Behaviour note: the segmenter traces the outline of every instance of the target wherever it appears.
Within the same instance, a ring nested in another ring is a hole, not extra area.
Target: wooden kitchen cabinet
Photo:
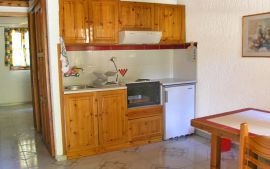
[[[89,5],[90,13],[89,11],[90,17],[90,39],[91,43],[98,44],[98,43],[113,44],[118,42],[118,1],[108,0],[91,0],[89,1]]]
[[[166,44],[175,44],[184,43],[186,42],[185,33],[185,6],[181,5],[168,5],[158,4],[160,5],[156,5],[155,16],[155,29],[162,32],[162,36],[161,43]]]
[[[115,90],[111,91],[95,92],[73,94],[66,94],[64,97],[64,105],[65,109],[64,114],[65,123],[64,127],[65,133],[65,147],[68,159],[79,158],[77,157],[92,155],[103,152],[114,150],[125,147],[128,147],[127,122],[126,111],[127,113],[127,90]]]
[[[89,25],[88,0],[61,0],[60,3],[60,33],[66,43],[89,43]]]
[[[163,34],[160,44],[176,44],[185,43],[185,6],[181,5],[170,5],[149,3],[131,2],[127,2],[116,0],[60,0],[60,33],[67,44],[84,44],[88,43],[95,44],[118,44],[118,35],[120,31],[127,30],[138,30],[161,31]]]
[[[155,5],[150,3],[146,3],[128,2],[120,2],[119,5],[119,26],[120,31],[125,30],[153,30],[154,28],[154,17]]]
[[[151,106],[147,107],[130,109],[128,110],[128,114],[129,142],[132,144],[141,144],[158,141],[161,141],[163,136],[163,106]]]
[[[99,123],[99,136],[100,144],[104,147],[108,146],[112,146],[126,143],[127,141],[127,121],[126,117],[127,105],[127,91],[125,90],[113,90],[115,91],[98,92],[97,96],[98,100]]]
[[[96,93],[85,93],[83,94],[77,94],[65,95],[64,102],[65,100],[65,116],[66,142],[67,156],[71,155],[74,153],[82,151],[90,150],[94,148],[98,147],[98,119],[96,97]]]

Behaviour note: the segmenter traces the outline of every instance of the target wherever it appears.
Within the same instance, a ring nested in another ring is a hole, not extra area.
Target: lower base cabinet
[[[129,142],[132,144],[138,144],[149,143],[158,141],[162,140],[163,134],[163,107],[161,106],[152,106],[148,107],[140,108],[128,110],[128,114]]]
[[[142,108],[136,108],[127,110],[127,90],[111,90],[113,91],[94,92],[74,94],[66,94],[64,97],[64,116],[65,122],[64,126],[65,132],[65,149],[68,159],[72,159],[111,151],[119,150],[125,148],[143,144],[160,141],[162,140],[163,132],[163,110],[162,106],[153,106]]]

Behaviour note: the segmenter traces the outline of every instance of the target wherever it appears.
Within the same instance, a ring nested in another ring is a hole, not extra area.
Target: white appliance
[[[120,32],[119,33],[119,44],[159,44],[162,36],[162,32],[154,31],[122,31]]]
[[[164,138],[165,140],[176,137],[188,135],[194,133],[194,129],[191,125],[191,120],[194,118],[195,114],[195,84],[183,84],[181,85],[172,85],[164,86],[164,98],[165,120],[165,125]]]

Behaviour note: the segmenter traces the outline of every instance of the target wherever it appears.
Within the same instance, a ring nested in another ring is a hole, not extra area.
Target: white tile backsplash
[[[125,81],[133,81],[139,78],[148,78],[152,79],[167,78],[173,77],[173,64],[174,50],[117,50],[113,51],[76,51],[68,52],[68,56],[71,66],[83,67],[84,72],[82,72],[80,77],[64,77],[64,85],[85,84],[89,84],[96,79],[93,73],[94,71],[103,72],[110,71],[114,71],[114,67],[112,62],[109,61],[112,56],[117,58],[116,62],[119,69],[122,68],[127,68],[128,71],[125,77]]]
[[[192,80],[196,80],[197,72],[197,66],[196,55],[195,57],[193,51],[186,50],[180,49],[176,49],[178,50],[174,50],[173,67],[173,77],[176,78]]]

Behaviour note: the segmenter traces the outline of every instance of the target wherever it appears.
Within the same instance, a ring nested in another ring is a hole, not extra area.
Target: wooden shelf
[[[101,45],[83,44],[67,44],[66,47],[67,51],[87,51],[106,50],[156,50],[175,49],[187,49],[190,45],[190,43],[185,43],[183,44],[166,44],[148,45]],[[194,44],[197,45],[197,43]]]

